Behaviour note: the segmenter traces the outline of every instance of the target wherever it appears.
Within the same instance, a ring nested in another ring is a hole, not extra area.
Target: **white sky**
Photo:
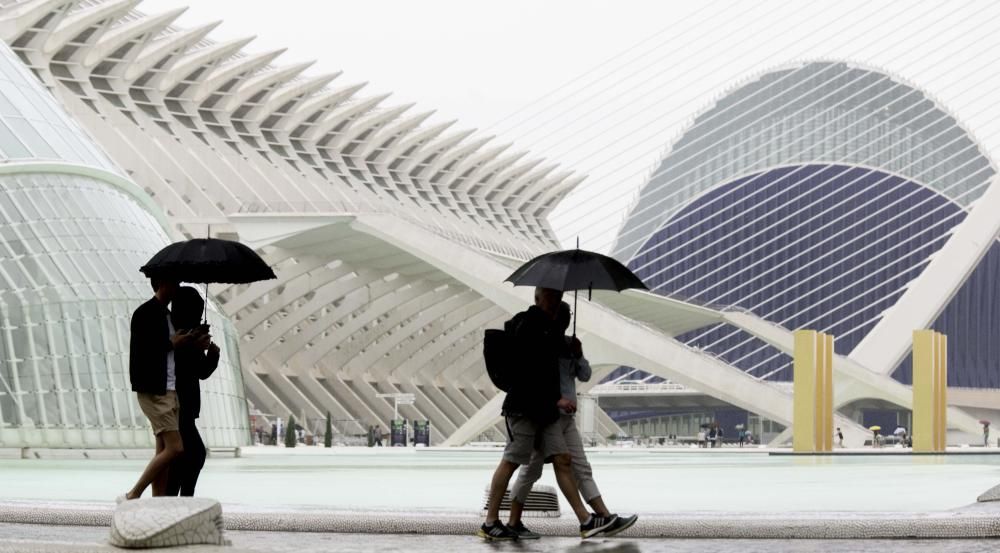
[[[307,75],[344,70],[337,83],[370,82],[361,94],[394,93],[382,106],[416,102],[410,113],[438,110],[430,122],[458,119],[452,130],[478,128],[485,134],[499,134],[495,144],[515,142],[508,153],[529,149],[526,159],[544,157],[590,176],[555,212],[551,222],[565,242],[580,235],[583,248],[607,250],[636,191],[668,145],[716,96],[748,77],[790,61],[821,58],[848,59],[885,69],[928,92],[973,132],[995,160],[1000,156],[1000,3],[989,0],[910,1],[866,0],[651,1],[599,0],[408,0],[324,1],[316,0],[190,0],[191,6],[178,22],[185,27],[220,19],[225,22],[210,36],[217,40],[257,35],[247,52],[288,48],[275,65],[317,60]],[[187,3],[179,0],[145,0],[138,9],[155,14]]]

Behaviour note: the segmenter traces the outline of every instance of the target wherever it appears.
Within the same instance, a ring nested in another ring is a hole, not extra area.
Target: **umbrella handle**
[[[573,333],[572,335],[575,339],[576,335],[576,327],[577,307],[578,291],[574,289],[574,297],[573,320]]]

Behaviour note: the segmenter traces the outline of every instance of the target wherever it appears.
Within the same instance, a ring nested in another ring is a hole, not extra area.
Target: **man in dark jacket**
[[[129,372],[133,391],[137,393],[138,402],[143,412],[149,420],[156,439],[156,453],[133,488],[118,500],[137,499],[151,483],[154,496],[166,495],[167,475],[170,463],[183,452],[183,443],[179,433],[174,350],[187,344],[193,337],[183,331],[175,332],[170,319],[168,306],[178,288],[178,282],[154,279],[150,283],[155,293],[153,297],[134,311],[131,321]]]
[[[508,441],[501,461],[492,477],[486,520],[476,534],[487,540],[517,540],[519,534],[499,521],[499,507],[512,475],[519,466],[529,464],[533,452],[538,448],[544,458],[552,462],[560,489],[580,521],[581,536],[588,539],[614,524],[615,518],[592,516],[582,502],[572,470],[572,460],[564,436],[554,423],[559,419],[560,409],[574,409],[572,402],[561,397],[559,364],[559,358],[565,343],[562,330],[556,322],[562,298],[562,291],[543,288],[535,288],[535,304],[506,323],[505,331],[512,336],[516,349],[511,385],[503,404],[502,414],[505,418],[508,434]]]
[[[175,328],[191,330],[195,338],[185,346],[179,347],[175,350],[176,389],[179,406],[179,429],[185,452],[174,460],[169,471],[166,496],[193,496],[199,475],[204,465],[207,455],[205,446],[196,425],[196,420],[200,414],[200,381],[209,378],[217,368],[220,357],[220,348],[212,342],[207,328],[200,325],[205,303],[198,291],[186,285],[178,290],[171,304],[172,309],[171,318]]]

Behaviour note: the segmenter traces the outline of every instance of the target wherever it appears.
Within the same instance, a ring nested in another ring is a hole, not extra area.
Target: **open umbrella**
[[[647,289],[643,282],[630,270],[618,261],[605,255],[577,248],[547,253],[534,258],[524,264],[511,274],[506,280],[517,286],[535,286],[564,291],[574,291],[574,314],[573,333],[575,337],[576,323],[576,309],[579,290],[607,290],[620,291],[632,288]]]
[[[212,238],[197,238],[168,245],[156,254],[139,270],[149,278],[157,278],[181,282],[204,283],[206,287],[206,315],[207,313],[207,283],[222,283],[241,284],[277,278],[273,271],[259,255],[246,245],[234,241]]]
[[[906,432],[905,428],[901,427],[897,427],[894,431],[893,434],[898,436],[899,435],[905,434]]]
[[[986,426],[988,426],[992,423],[988,420],[979,420],[979,423]]]
[[[874,426],[869,427],[869,430],[876,431],[882,430],[881,429],[881,427],[876,425]]]

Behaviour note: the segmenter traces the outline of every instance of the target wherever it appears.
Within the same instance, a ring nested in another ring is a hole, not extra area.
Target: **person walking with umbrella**
[[[563,292],[554,289],[538,287],[535,292],[535,304],[505,323],[505,331],[514,338],[516,361],[512,369],[516,371],[512,376],[501,414],[505,417],[508,439],[502,458],[492,477],[488,499],[486,520],[477,532],[478,536],[489,541],[513,541],[519,538],[518,533],[499,520],[499,508],[511,478],[518,467],[529,464],[534,450],[539,449],[543,457],[552,461],[560,489],[579,520],[581,536],[588,539],[611,526],[617,518],[607,518],[591,515],[583,504],[572,470],[572,459],[563,434],[558,431],[559,409],[572,409],[571,401],[561,398],[559,374],[559,352],[564,347],[563,336],[556,323]]]
[[[638,519],[637,515],[619,517],[609,511],[594,480],[592,468],[587,458],[575,418],[577,397],[575,380],[586,382],[590,380],[592,373],[591,366],[583,354],[582,344],[577,337],[564,337],[566,347],[562,350],[559,361],[561,398],[569,400],[570,405],[560,410],[560,419],[554,424],[563,435],[571,456],[573,473],[583,499],[592,507],[595,514],[605,519],[616,519],[615,523],[601,534],[607,537],[615,535],[631,527]],[[511,502],[510,517],[507,525],[518,534],[519,539],[536,539],[540,536],[529,530],[521,521],[524,504],[533,485],[542,475],[545,458],[537,448],[533,453],[529,464],[520,468],[517,479],[511,489]],[[564,333],[569,325],[571,315],[569,305],[561,301],[557,323],[558,328]]]
[[[175,350],[187,345],[194,337],[185,330],[174,330],[168,306],[178,289],[178,281],[154,278],[150,281],[155,295],[135,310],[131,320],[129,371],[132,389],[136,393],[140,408],[149,421],[155,437],[155,453],[138,480],[130,490],[118,498],[118,502],[139,498],[151,484],[154,496],[165,495],[170,464],[183,452],[183,443],[179,432],[178,411],[179,407],[176,392]]]
[[[189,329],[194,340],[175,350],[176,380],[176,390],[179,403],[179,428],[184,448],[183,453],[172,463],[168,476],[167,496],[193,496],[198,478],[206,460],[206,449],[195,422],[200,414],[200,381],[209,378],[218,366],[221,350],[212,341],[206,325],[199,325],[205,302],[195,288],[183,286],[178,291],[172,303],[172,318],[175,328]]]
[[[151,281],[155,296],[137,308],[132,317],[131,326],[129,369],[132,388],[137,394],[140,407],[149,420],[156,439],[156,453],[132,489],[118,499],[123,501],[139,498],[147,487],[153,485],[153,496],[166,494],[170,464],[185,451],[179,428],[179,404],[176,391],[176,350],[186,346],[197,338],[187,329],[175,330],[168,307],[182,282],[209,283],[215,282],[239,284],[275,278],[273,271],[253,250],[237,242],[209,238],[184,241],[171,244],[159,251],[140,269]]]
[[[990,421],[986,420],[981,420],[979,421],[983,426],[983,433],[984,447],[989,447],[990,427]]]

